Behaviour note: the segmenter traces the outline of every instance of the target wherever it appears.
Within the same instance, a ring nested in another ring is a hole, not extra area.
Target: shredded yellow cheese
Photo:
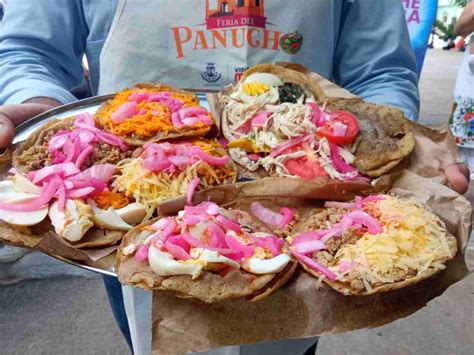
[[[187,194],[191,181],[198,176],[201,180],[198,189],[203,189],[223,183],[225,181],[234,181],[236,177],[236,171],[232,165],[220,166],[213,167],[202,161],[187,166],[182,169],[171,174],[164,171],[155,173],[145,168],[142,158],[122,160],[117,166],[120,173],[115,179],[112,185],[115,191],[121,192],[138,202],[142,203],[147,209],[147,219],[151,217],[159,204],[166,200],[172,199]],[[192,142],[194,145],[198,146],[206,153],[216,156],[222,156],[215,150],[219,148],[223,150],[222,146],[215,140],[197,140]]]
[[[339,274],[339,261],[354,262],[354,269],[360,273],[365,287],[369,292],[372,288],[370,284],[397,282],[397,271],[411,271],[418,274],[427,270],[434,261],[452,257],[445,233],[444,225],[438,217],[414,201],[406,199],[399,199],[386,195],[384,200],[371,203],[372,207],[366,210],[379,220],[383,228],[383,233],[373,235],[366,233],[354,244],[344,244],[336,253],[336,264],[329,269]],[[339,276],[342,281],[344,276]]]

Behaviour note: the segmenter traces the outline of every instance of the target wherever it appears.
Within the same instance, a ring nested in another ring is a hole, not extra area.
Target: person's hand
[[[464,164],[453,164],[449,166],[445,170],[445,176],[448,182],[452,189],[461,194],[466,193],[469,187],[470,174],[468,167]]]
[[[0,106],[0,149],[4,149],[10,145],[14,137],[15,133],[14,127],[27,120],[52,108],[60,105],[60,103],[52,99],[46,98],[38,98],[29,100],[27,103],[20,104]]]

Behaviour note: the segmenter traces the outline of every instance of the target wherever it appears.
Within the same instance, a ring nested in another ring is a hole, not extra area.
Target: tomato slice
[[[318,129],[317,136],[326,138],[329,142],[341,145],[345,145],[352,144],[357,136],[359,129],[357,118],[351,113],[344,111],[336,111],[331,113],[332,120],[325,122],[325,124]],[[339,122],[345,125],[347,128],[343,135],[335,135],[334,130],[335,122]]]
[[[326,177],[327,175],[323,167],[321,167],[318,160],[309,159],[305,157],[301,157],[303,158],[291,159],[284,162],[284,167],[288,170],[290,174],[309,180],[313,179],[317,177]]]

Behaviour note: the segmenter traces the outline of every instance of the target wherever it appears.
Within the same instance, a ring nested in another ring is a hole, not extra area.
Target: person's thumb
[[[13,139],[15,134],[15,130],[12,122],[5,116],[0,113],[0,149],[2,149],[8,147],[11,143]]]
[[[452,164],[445,169],[445,175],[448,182],[452,189],[461,194],[466,193],[469,187],[469,169],[463,164]]]
[[[8,147],[11,143],[14,137],[15,133],[14,127],[27,120],[52,108],[50,105],[31,103],[26,103],[24,104],[10,105],[0,106],[0,149]]]

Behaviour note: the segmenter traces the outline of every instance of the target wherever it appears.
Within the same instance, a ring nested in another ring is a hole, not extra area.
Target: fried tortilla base
[[[375,286],[372,286],[372,291],[365,290],[357,290],[352,287],[349,282],[343,282],[338,280],[332,281],[325,277],[323,281],[334,290],[344,295],[349,296],[353,295],[358,296],[366,296],[374,294],[403,288],[433,277],[440,273],[443,270],[437,266],[443,264],[445,265],[449,260],[453,259],[457,252],[457,239],[446,231],[446,239],[451,252],[451,257],[448,257],[432,261],[428,269],[421,273],[415,276],[409,276],[408,274],[406,279],[392,283],[387,283]],[[296,226],[294,231],[298,230],[300,232],[311,230],[318,229],[321,221],[318,217],[318,211],[316,214],[307,219],[307,220]],[[303,263],[299,262],[306,271],[318,279],[322,276],[322,274]]]
[[[110,246],[117,244],[121,240],[125,233],[120,231],[116,231],[104,230],[96,228],[91,228],[79,242],[71,242],[61,237],[55,233],[53,228],[50,223],[46,220],[35,226],[27,227],[11,225],[5,222],[0,220],[0,240],[1,240],[10,245],[33,248],[40,242],[44,235],[48,234],[56,237],[75,248],[80,249]]]
[[[351,112],[358,118],[359,126],[359,135],[355,143],[356,145],[355,155],[356,159],[354,166],[361,172],[366,175],[373,177],[378,177],[388,172],[398,164],[414,150],[415,146],[415,141],[413,133],[411,130],[411,123],[400,110],[393,107],[368,103],[358,99],[329,99],[326,108],[330,111],[341,110]]]
[[[243,74],[242,79],[255,72],[263,72],[272,73],[287,81],[295,83],[310,89],[321,104],[321,97],[329,111],[341,110],[351,112],[358,118],[359,126],[359,134],[355,144],[355,155],[356,159],[353,165],[363,174],[374,178],[382,176],[395,167],[415,149],[415,140],[411,128],[411,123],[400,110],[393,107],[368,103],[358,98],[352,99],[332,98],[326,100],[319,85],[307,76],[299,72],[273,65],[263,64],[251,68]],[[230,139],[234,136],[226,119],[221,118],[221,123],[224,136]],[[219,93],[220,97],[230,95],[235,87],[230,85]],[[219,116],[223,117],[224,107],[219,107]]]
[[[166,132],[158,132],[154,135],[149,137],[129,136],[120,136],[121,139],[131,146],[143,146],[145,143],[158,142],[170,139],[181,139],[197,137],[214,136],[217,134],[217,128],[214,121],[212,126],[196,127],[188,126],[184,126],[180,128],[173,128]],[[199,98],[194,93],[184,90],[175,88],[169,85],[164,84],[144,83],[137,83],[134,88],[143,89],[148,89],[153,90],[156,92],[168,91],[183,94],[190,96],[195,103],[199,105]],[[103,111],[107,110],[108,106],[108,100],[100,107],[95,115],[99,121]],[[110,132],[108,127],[104,127],[103,129]]]
[[[62,120],[55,119],[48,122],[34,131],[26,140],[22,142],[19,146],[13,153],[13,157],[12,162],[13,166],[19,173],[26,174],[30,171],[29,166],[30,159],[37,159],[36,155],[43,145],[45,137],[52,132],[55,133],[61,130],[68,130],[72,127],[75,117],[69,117]]]
[[[142,263],[135,260],[134,255],[125,255],[123,251],[125,247],[131,244],[141,244],[152,232],[142,229],[156,222],[160,218],[156,218],[132,229],[125,236],[119,248],[116,259],[115,269],[121,283],[139,287],[149,290],[157,290],[171,292],[181,298],[193,298],[208,303],[213,303],[233,298],[246,298],[253,302],[263,299],[281,287],[290,279],[297,267],[297,262],[293,260],[280,272],[276,274],[256,275],[248,273],[241,269],[228,272],[223,276],[206,271],[198,278],[193,281],[190,275],[185,275],[161,277],[154,273],[147,263]],[[244,212],[238,211],[241,217],[245,219],[245,224],[249,224],[252,218]],[[258,224],[259,230],[264,230],[262,226]]]

